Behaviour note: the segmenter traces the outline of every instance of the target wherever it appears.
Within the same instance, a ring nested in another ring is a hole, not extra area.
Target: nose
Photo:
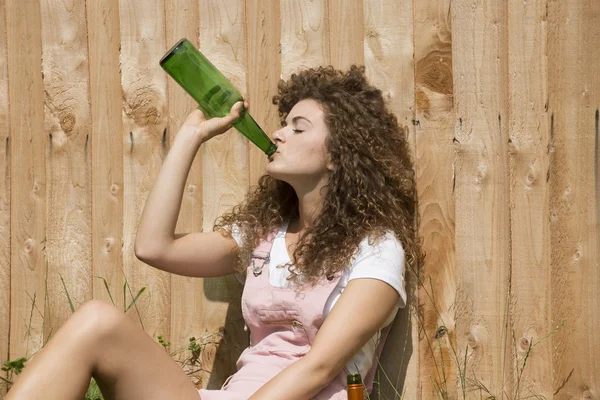
[[[276,143],[277,144],[280,142],[284,141],[284,131],[283,133],[284,128],[281,128],[273,133],[272,136],[273,139]]]

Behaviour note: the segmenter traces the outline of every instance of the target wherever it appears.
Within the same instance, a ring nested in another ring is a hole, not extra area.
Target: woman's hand
[[[240,116],[242,110],[242,106],[248,109],[248,104],[246,100],[242,101],[238,101],[232,108],[229,114],[224,117],[218,117],[207,119],[201,109],[196,109],[189,114],[181,127],[177,136],[190,134],[197,138],[202,143],[225,132],[232,127],[232,125]]]

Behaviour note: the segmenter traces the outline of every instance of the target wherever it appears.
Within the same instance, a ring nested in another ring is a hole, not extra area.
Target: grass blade
[[[67,297],[72,314],[73,312],[74,314],[75,310],[70,296],[64,280],[61,274],[59,272],[59,276],[61,280],[61,281]]]
[[[106,279],[102,277],[95,277],[103,280],[105,288],[114,307],[115,306],[116,308],[116,305],[112,296],[108,283]]]
[[[140,296],[146,289],[146,287],[142,287],[139,291],[135,297],[129,305],[125,311],[126,312],[135,304]]]
[[[126,304],[126,293],[127,281],[126,278],[123,287],[123,311],[126,312],[125,306]]]

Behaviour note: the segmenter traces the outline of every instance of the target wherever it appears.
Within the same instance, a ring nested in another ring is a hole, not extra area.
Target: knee
[[[123,319],[127,318],[125,314],[109,303],[99,300],[94,299],[87,302],[80,306],[73,315],[73,319],[78,333],[87,337],[97,337],[110,334],[122,324]]]

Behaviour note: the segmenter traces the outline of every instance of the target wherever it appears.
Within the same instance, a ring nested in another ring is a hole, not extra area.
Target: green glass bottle
[[[241,94],[221,72],[187,39],[183,38],[176,43],[160,60],[161,67],[198,102],[200,109],[209,117],[223,117],[227,115],[235,103],[243,100]],[[269,157],[276,151],[276,147],[252,117],[243,108],[240,118],[232,125],[264,152]]]

